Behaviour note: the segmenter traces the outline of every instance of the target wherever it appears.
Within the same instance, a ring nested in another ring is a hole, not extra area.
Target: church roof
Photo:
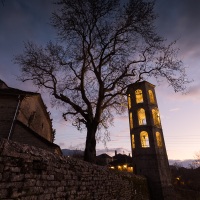
[[[0,79],[0,89],[3,88],[8,88],[7,84],[3,81]]]
[[[0,79],[0,94],[16,95],[23,95],[21,96],[30,95],[39,95],[39,93],[32,92],[20,90],[21,89],[12,88],[8,86],[5,82]]]
[[[18,89],[7,87],[9,88],[2,88],[4,89],[0,88],[0,94],[4,94],[15,95],[24,95],[22,96],[27,95],[39,95],[39,93],[32,92],[20,90]]]

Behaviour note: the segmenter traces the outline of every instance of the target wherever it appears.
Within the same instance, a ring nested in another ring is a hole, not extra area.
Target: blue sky
[[[176,46],[181,49],[179,55],[187,69],[187,73],[189,77],[193,82],[188,86],[188,90],[186,94],[175,93],[164,81],[161,85],[156,84],[156,91],[159,107],[167,151],[169,159],[193,159],[195,152],[200,151],[200,58],[200,11],[200,1],[194,0],[157,0],[155,9],[159,17],[156,23],[157,29],[160,34],[166,38],[168,42],[178,39]],[[48,0],[5,0],[4,6],[0,4],[0,78],[4,81],[11,87],[15,87],[24,90],[37,91],[30,83],[22,83],[16,80],[18,75],[20,75],[20,70],[18,66],[13,63],[13,56],[22,52],[25,41],[29,40],[42,45],[50,40],[54,40],[56,36],[54,29],[49,24],[49,18],[55,6]],[[70,124],[66,123],[62,118],[60,109],[51,108],[49,95],[42,91],[42,95],[44,100],[52,114],[54,123],[54,127],[57,130],[56,141],[62,148],[73,148],[84,149],[85,135],[85,129],[80,133]],[[116,116],[114,126],[110,128],[110,141],[107,142],[107,149],[105,149],[103,143],[99,142],[97,146],[98,153],[107,152],[113,154],[116,148],[119,152],[130,152],[131,147],[130,144],[129,128],[127,114],[126,112],[123,116]]]

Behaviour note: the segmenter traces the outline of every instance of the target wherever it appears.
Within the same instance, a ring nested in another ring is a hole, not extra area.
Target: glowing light
[[[149,143],[149,139],[148,134],[146,131],[142,131],[140,134],[141,146],[144,148],[150,147]]]
[[[155,103],[155,101],[153,93],[151,90],[148,90],[149,95],[150,103]]]
[[[130,112],[129,117],[130,125],[130,129],[133,129],[133,119],[132,112]]]
[[[129,93],[128,95],[128,107],[130,110],[131,106],[131,98]]]
[[[157,144],[158,147],[162,147],[162,141],[161,134],[158,132],[156,132],[156,136]]]
[[[143,97],[142,90],[139,89],[135,91],[136,99],[136,103],[143,103]]]
[[[153,109],[152,108],[152,113],[154,124],[155,126],[159,126],[159,128],[161,124],[160,120],[160,116],[159,112],[157,108]]]
[[[139,125],[146,125],[146,119],[145,110],[142,108],[140,108],[137,113],[138,113],[138,121]]]
[[[122,170],[122,166],[118,166],[118,170]]]
[[[135,143],[134,134],[130,137],[132,137],[132,148],[135,148]]]

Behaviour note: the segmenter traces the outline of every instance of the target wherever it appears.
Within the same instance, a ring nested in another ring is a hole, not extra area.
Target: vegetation
[[[178,165],[173,165],[175,166],[171,166],[172,182],[173,184],[177,195],[177,199],[185,200],[189,200],[200,199],[200,167],[195,169],[193,168],[188,169]]]
[[[194,157],[195,159],[191,165],[190,167],[195,169],[196,168],[200,168],[200,151],[196,153]]]
[[[113,120],[114,114],[122,114],[125,110],[124,104],[126,104],[126,90],[128,85],[140,81],[153,77],[160,81],[164,79],[173,87],[175,91],[182,91],[185,87],[186,80],[185,71],[183,66],[181,60],[177,59],[177,51],[174,47],[174,42],[166,46],[164,39],[157,34],[154,26],[156,17],[154,10],[154,0],[129,0],[125,1],[115,0],[60,0],[55,3],[58,7],[57,11],[52,15],[51,22],[52,26],[57,30],[59,40],[55,42],[50,42],[45,46],[39,46],[31,42],[27,42],[23,53],[15,57],[15,61],[21,66],[22,74],[20,78],[23,81],[31,81],[39,88],[45,88],[53,98],[52,101],[57,105],[63,106],[63,117],[67,120],[71,120],[73,125],[79,129],[86,128],[87,134],[84,158],[86,161],[95,162],[96,154],[96,143],[97,133],[103,132],[105,137],[108,136],[108,128]]]

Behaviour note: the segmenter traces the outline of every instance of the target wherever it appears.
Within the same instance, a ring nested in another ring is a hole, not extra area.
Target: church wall
[[[13,131],[12,138],[10,138],[14,141],[24,144],[30,144],[34,146],[51,152],[55,152],[55,149],[51,146],[47,144],[36,136],[29,130],[31,129],[26,128],[22,125],[20,123],[16,123],[15,126],[14,133]]]
[[[24,124],[26,125],[34,131],[36,132],[43,137],[50,141],[52,141],[51,124],[47,116],[47,114],[42,105],[40,100],[39,95],[34,95],[32,96],[26,97],[22,100],[19,112],[18,119],[20,121]]]
[[[16,96],[5,95],[1,95],[0,100],[0,138],[8,138],[9,132],[11,128],[12,122],[14,117],[18,102],[18,97]]]

